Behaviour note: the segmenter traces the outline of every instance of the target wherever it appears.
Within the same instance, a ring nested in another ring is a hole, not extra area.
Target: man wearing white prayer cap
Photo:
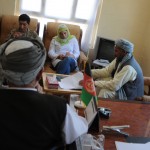
[[[143,96],[144,86],[143,75],[142,70],[138,63],[135,59],[132,53],[134,49],[134,44],[129,41],[125,39],[119,39],[115,41],[115,48],[114,46],[115,54],[116,58],[105,68],[101,69],[93,69],[92,72],[93,78],[98,80],[95,80],[95,85],[97,88],[98,93],[99,91],[98,97],[108,98],[113,99],[130,100],[134,100]]]
[[[87,122],[84,118],[77,115],[70,107],[67,103],[65,99],[52,95],[48,95],[37,92],[36,87],[37,83],[41,77],[46,56],[46,51],[42,44],[36,40],[32,39],[24,38],[19,39],[11,40],[6,43],[0,49],[0,61],[2,68],[3,74],[5,79],[7,79],[8,87],[0,87],[0,129],[1,149],[16,149],[35,150],[52,149],[63,148],[65,144],[70,144],[78,137],[83,134],[87,132],[88,128]],[[78,125],[75,124],[78,123]]]

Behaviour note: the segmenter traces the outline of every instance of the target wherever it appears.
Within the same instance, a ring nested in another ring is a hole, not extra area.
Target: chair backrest
[[[53,37],[57,35],[57,33],[58,25],[62,23],[52,22],[48,22],[46,26],[45,24],[43,36],[43,42],[47,51],[48,51],[50,43]],[[75,35],[79,43],[79,47],[81,48],[81,43],[82,33],[82,29],[81,31],[80,26],[71,24],[66,24],[70,31],[70,34],[74,35],[74,37]]]
[[[8,35],[12,29],[17,29],[19,26],[18,20],[19,16],[9,15],[3,15],[1,19],[1,27],[0,31],[1,29],[0,34],[1,32],[0,37],[0,44],[4,43],[8,36]],[[29,27],[30,29],[37,32],[38,34],[39,28],[39,24],[37,19],[33,18],[32,17],[30,23]]]

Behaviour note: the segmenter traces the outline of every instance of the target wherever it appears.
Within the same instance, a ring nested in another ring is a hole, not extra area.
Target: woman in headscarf
[[[78,42],[75,36],[70,34],[68,27],[64,24],[60,24],[58,27],[57,36],[56,36],[52,39],[48,53],[48,55],[52,60],[52,64],[54,68],[58,74],[70,74],[70,72],[71,72],[78,69],[77,62],[77,60],[80,54]]]

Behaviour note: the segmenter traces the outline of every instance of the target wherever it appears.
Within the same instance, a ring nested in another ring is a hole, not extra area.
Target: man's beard
[[[118,56],[116,60],[118,63],[122,61],[123,57],[124,56],[120,56],[119,58]]]

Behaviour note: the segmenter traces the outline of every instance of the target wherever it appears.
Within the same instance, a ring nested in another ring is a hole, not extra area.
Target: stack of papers
[[[58,89],[59,84],[58,83],[57,78],[56,80],[56,75],[51,75],[53,76],[47,75],[46,78],[48,88],[53,89]]]
[[[93,64],[100,65],[98,66],[106,67],[109,63],[109,61],[104,59],[97,59],[93,61]]]
[[[78,72],[74,74],[69,76],[62,79],[61,78],[61,82],[59,82],[59,84],[60,88],[67,89],[67,90],[72,89],[82,89],[82,86],[79,85],[79,81],[82,80],[83,80],[83,73],[82,72]]]
[[[150,142],[144,144],[138,143],[131,143],[121,142],[115,141],[116,146],[117,150],[150,150]]]

